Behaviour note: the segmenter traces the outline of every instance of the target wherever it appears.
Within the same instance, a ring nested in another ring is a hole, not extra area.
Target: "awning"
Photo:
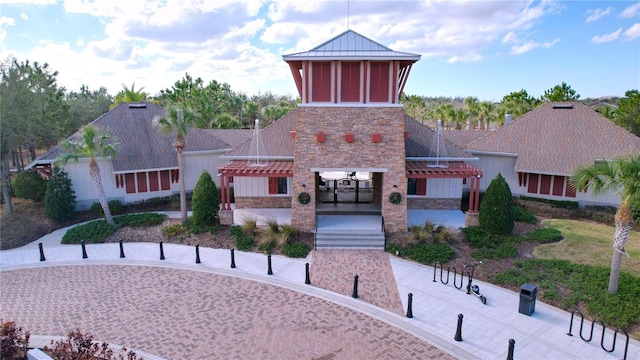
[[[461,162],[452,162],[437,164],[435,162],[417,161],[407,161],[406,166],[407,178],[467,178],[476,177],[481,178],[483,175],[482,170],[470,164]]]
[[[231,176],[260,177],[293,177],[293,161],[270,161],[263,165],[259,165],[245,161],[232,161],[219,168],[220,175]]]

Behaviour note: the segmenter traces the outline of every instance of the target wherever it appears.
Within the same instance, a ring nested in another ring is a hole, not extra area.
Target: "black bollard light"
[[[85,241],[83,240],[81,240],[82,256],[83,259],[89,258],[88,257],[86,250]]]
[[[199,245],[197,245],[195,246],[196,256],[196,261],[195,259],[196,264],[200,264],[201,263],[199,249]]]
[[[271,254],[268,254],[267,258],[268,262],[268,269],[267,274],[269,275],[273,275],[271,259]]]
[[[463,314],[458,314],[458,320],[456,333],[454,337],[454,340],[458,341],[462,341],[461,331],[463,319]]]
[[[120,258],[125,258],[124,250],[123,246],[123,242],[121,239],[119,242],[120,256]]]
[[[43,243],[39,243],[38,245],[39,247],[40,257],[40,261],[45,261],[46,259],[44,253],[43,247]]]
[[[514,354],[515,340],[513,339],[509,339],[509,343],[508,350],[507,360],[514,360]]]
[[[231,263],[230,267],[233,268],[235,268],[236,267],[234,253],[234,249],[232,249],[230,250],[231,258]]]
[[[160,255],[160,260],[165,260],[165,258],[163,248],[163,242],[161,242],[163,241],[159,242]]]
[[[305,284],[311,284],[310,279],[310,267],[309,263],[306,263],[305,265],[306,271]]]
[[[412,299],[413,295],[414,294],[410,293],[408,295],[408,306],[406,316],[408,318],[413,318],[412,307]]]
[[[355,275],[354,278],[354,284],[352,296],[354,298],[358,298],[358,275]]]

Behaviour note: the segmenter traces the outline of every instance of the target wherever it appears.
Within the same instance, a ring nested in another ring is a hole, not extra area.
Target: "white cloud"
[[[482,60],[484,58],[479,54],[467,54],[463,56],[453,56],[447,60],[447,63],[452,63],[467,62],[465,63],[472,62],[477,62]]]
[[[589,10],[587,12],[592,15],[589,15],[586,20],[587,23],[595,21],[605,16],[610,14],[613,9],[612,7],[608,7],[605,9],[601,9]]]
[[[15,20],[14,18],[6,17],[2,16],[1,18],[0,16],[0,27],[7,26],[14,26],[15,24]]]
[[[624,9],[622,13],[621,12],[620,17],[625,18],[631,18],[638,17],[640,14],[640,2],[639,2]]]
[[[519,42],[519,40],[518,35],[514,32],[511,31],[504,35],[501,42],[505,44],[511,43],[515,43]]]
[[[20,14],[21,19],[26,20],[28,20],[29,19],[27,14],[23,13]]]
[[[624,40],[629,41],[640,37],[640,23],[636,23],[628,29],[623,33],[624,39]]]
[[[603,43],[613,41],[619,38],[620,35],[622,31],[622,28],[619,28],[619,29],[609,34],[602,35],[598,36],[594,36],[591,38],[591,42],[596,43]]]
[[[0,4],[9,4],[28,5],[52,5],[56,3],[56,0],[0,0]]]
[[[533,50],[539,48],[549,48],[551,47],[560,41],[560,39],[555,39],[550,42],[539,43],[532,41],[519,45],[513,46],[511,49],[511,54],[515,55],[519,55]]]

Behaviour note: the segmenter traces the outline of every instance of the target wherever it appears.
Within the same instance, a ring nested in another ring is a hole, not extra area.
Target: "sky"
[[[234,91],[252,95],[269,92],[298,97],[291,71],[281,55],[309,50],[350,29],[394,50],[422,55],[412,69],[405,90],[408,95],[459,97],[476,96],[479,100],[500,101],[504,95],[523,89],[538,98],[547,90],[564,82],[584,98],[623,96],[627,90],[640,88],[640,1],[523,1],[513,0],[491,1],[407,1],[233,0],[63,0],[0,0],[0,62],[12,56],[19,61],[46,63],[57,72],[58,85],[77,92],[82,84],[95,91],[103,85],[113,96],[125,86],[139,88],[152,95],[169,88],[186,74],[210,82],[228,83]]]

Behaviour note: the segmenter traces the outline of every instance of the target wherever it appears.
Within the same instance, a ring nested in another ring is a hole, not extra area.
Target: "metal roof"
[[[282,56],[285,61],[326,59],[339,60],[360,60],[364,59],[385,60],[407,60],[416,61],[420,59],[421,55],[395,51],[368,38],[359,34],[352,30],[347,31],[308,51],[284,55]]]

